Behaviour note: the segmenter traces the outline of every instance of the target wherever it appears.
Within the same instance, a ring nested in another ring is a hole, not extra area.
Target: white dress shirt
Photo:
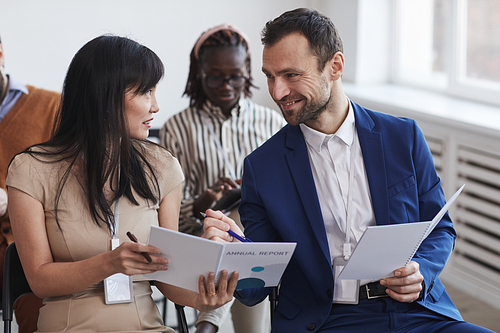
[[[351,249],[354,249],[361,236],[368,226],[376,225],[370,194],[369,186],[355,124],[354,112],[350,101],[347,117],[335,134],[328,135],[317,131],[301,123],[300,127],[307,145],[312,170],[326,231],[332,263],[334,259],[344,255],[343,249],[346,242],[346,225],[350,226],[351,234],[349,243]],[[336,283],[334,293],[341,299],[349,299],[355,291],[356,281],[345,280],[341,283]],[[355,172],[351,177],[353,184],[350,184],[350,172]],[[347,211],[351,204],[349,220]],[[350,203],[349,202],[349,191],[352,191]],[[362,284],[369,281],[361,281]]]

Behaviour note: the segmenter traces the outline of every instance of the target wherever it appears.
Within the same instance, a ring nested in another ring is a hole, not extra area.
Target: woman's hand
[[[199,281],[199,293],[196,302],[196,308],[200,311],[208,311],[213,310],[225,304],[233,299],[233,294],[237,284],[239,275],[238,272],[233,272],[230,279],[228,281],[228,272],[224,269],[220,275],[218,289],[215,285],[215,275],[213,272],[209,273],[206,285],[204,276],[200,276]]]
[[[131,275],[152,273],[161,270],[168,270],[168,259],[159,256],[160,252],[158,248],[152,246],[139,243],[128,242],[124,242],[114,250],[110,252],[110,263],[112,266],[115,273],[122,273],[127,275]],[[149,253],[152,260],[150,264],[142,254],[143,253]]]
[[[192,307],[202,311],[214,309],[232,300],[234,291],[236,287],[239,275],[236,271],[232,275],[228,283],[228,272],[222,272],[218,289],[215,288],[214,277],[213,273],[209,274],[207,281],[207,285],[205,288],[205,279],[202,275],[199,280],[199,293],[157,281],[154,281],[156,285],[165,296],[174,303]],[[177,189],[163,199],[160,205],[159,214],[159,226],[173,230],[177,230],[179,215],[181,196],[181,184]],[[189,262],[182,263],[188,265],[193,264]],[[136,250],[142,251],[143,247]]]
[[[220,242],[240,242],[233,238],[228,232],[230,229],[239,235],[243,235],[243,233],[234,220],[233,220],[225,215],[220,211],[215,211],[208,209],[206,212],[206,216],[204,220],[204,227],[203,225],[204,232],[201,237],[212,240]]]

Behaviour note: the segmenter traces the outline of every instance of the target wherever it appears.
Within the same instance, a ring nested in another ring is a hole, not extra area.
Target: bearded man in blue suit
[[[423,134],[414,120],[395,117],[366,109],[350,101],[343,91],[341,79],[344,68],[343,45],[337,30],[328,18],[313,10],[296,8],[267,23],[262,34],[263,50],[263,71],[267,78],[270,95],[279,106],[289,124],[246,158],[243,175],[242,198],[239,209],[246,236],[254,241],[276,241],[297,242],[297,247],[280,283],[278,303],[272,326],[274,332],[490,332],[485,329],[465,322],[447,294],[439,276],[453,248],[456,235],[448,213],[422,244],[409,264],[395,271],[394,276],[376,281],[344,281],[335,279],[333,266],[344,263],[368,226],[431,220],[445,203],[445,197]],[[220,213],[208,210],[204,237],[226,241],[234,241],[226,232],[229,228],[241,232],[231,220]],[[269,287],[239,290],[235,296],[249,306],[265,300],[270,291]]]

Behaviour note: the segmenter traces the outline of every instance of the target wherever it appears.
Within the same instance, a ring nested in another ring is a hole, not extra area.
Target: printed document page
[[[296,243],[286,243],[275,242],[271,243],[228,243],[225,247],[219,270],[227,270],[228,272],[239,271],[239,277],[237,289],[241,289],[261,287],[270,287],[277,286],[286,267],[295,249]]]
[[[296,243],[275,242],[271,243],[221,243],[151,225],[149,244],[157,247],[162,251],[161,255],[169,259],[169,269],[145,275],[146,277],[183,288],[198,292],[198,280],[201,274],[207,277],[210,272],[216,273],[216,284],[220,275],[220,271],[225,269],[230,274],[235,271],[239,271],[239,277],[237,289],[242,289],[258,287],[268,287],[277,286],[286,267],[294,251]]]

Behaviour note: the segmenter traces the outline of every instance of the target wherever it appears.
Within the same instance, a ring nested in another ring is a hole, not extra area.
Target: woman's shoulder
[[[12,160],[11,165],[16,164],[26,164],[28,163],[32,165],[42,165],[48,163],[53,162],[57,159],[54,154],[54,149],[39,145],[37,145],[29,148],[24,151],[17,154]]]
[[[8,171],[6,185],[20,189],[30,194],[36,198],[40,198],[34,194],[41,194],[44,188],[58,179],[61,168],[61,162],[54,159],[54,155],[48,153],[47,149],[38,145],[16,155],[10,163]]]
[[[166,163],[170,163],[175,159],[171,153],[165,148],[151,141],[147,140],[133,140],[133,145],[148,161],[150,163],[154,165],[159,164],[161,165]]]
[[[146,140],[138,140],[133,143],[136,148],[141,151],[141,153],[148,162],[155,170],[159,171],[158,176],[162,177],[161,176],[166,173],[170,174],[170,175],[179,173],[182,175],[180,165],[176,157],[175,157],[165,148],[153,142]]]
[[[155,176],[159,182],[163,193],[162,197],[170,192],[174,187],[178,185],[184,180],[184,176],[178,160],[165,148],[147,140],[134,140],[133,144],[136,149],[140,150],[143,155],[154,170]]]

